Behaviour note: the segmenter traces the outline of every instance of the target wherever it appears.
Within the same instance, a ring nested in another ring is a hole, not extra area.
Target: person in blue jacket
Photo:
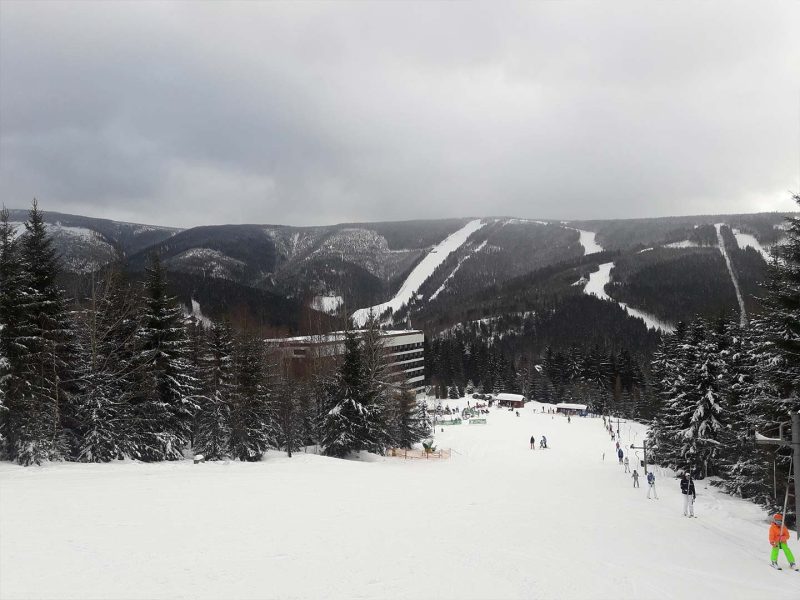
[[[618,457],[619,461],[619,464],[623,464],[623,459],[624,453],[622,449],[623,448],[619,448],[617,452]]]

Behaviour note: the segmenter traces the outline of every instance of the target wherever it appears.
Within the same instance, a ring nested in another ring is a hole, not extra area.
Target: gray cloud
[[[316,224],[345,221],[503,214],[527,217],[571,219],[792,209],[788,191],[800,188],[800,38],[796,34],[800,11],[797,2],[735,3],[727,2],[465,4],[429,3],[3,3],[0,15],[0,197],[8,206],[24,206],[36,195],[47,209],[173,225],[233,222]]]

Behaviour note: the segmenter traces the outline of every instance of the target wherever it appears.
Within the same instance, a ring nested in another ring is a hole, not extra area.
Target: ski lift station
[[[585,415],[587,411],[587,405],[583,404],[571,403],[560,403],[556,405],[556,412],[565,414],[569,415],[573,415],[578,414]]]

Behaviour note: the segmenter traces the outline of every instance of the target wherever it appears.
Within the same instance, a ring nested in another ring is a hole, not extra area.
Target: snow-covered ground
[[[312,308],[316,310],[331,314],[335,313],[343,303],[343,299],[342,296],[336,295],[321,295],[319,296],[315,296],[312,303]]]
[[[770,254],[753,235],[741,232],[737,229],[731,229],[734,235],[738,245],[740,248],[751,247],[760,253],[768,263],[771,262],[771,258]]]
[[[609,296],[605,291],[605,285],[610,282],[611,275],[611,271],[614,266],[613,261],[599,265],[598,271],[591,273],[589,279],[584,288],[584,293],[594,295],[600,299],[615,302],[631,316],[642,320],[648,328],[653,328],[665,332],[670,332],[674,331],[674,327],[670,324],[663,321],[652,315],[632,307],[623,302],[618,302]]]
[[[580,242],[583,246],[586,255],[603,251],[602,246],[596,242],[596,234],[597,233],[578,229]]]
[[[380,315],[391,307],[393,311],[396,311],[409,301],[422,284],[447,257],[450,253],[456,250],[467,241],[470,235],[485,225],[479,218],[468,223],[463,227],[450,235],[436,246],[412,271],[395,296],[390,300],[381,304],[357,310],[351,317],[358,327],[365,323],[371,310],[377,315]]]
[[[722,255],[728,269],[738,302],[740,313],[740,327],[747,327],[747,317],[745,305],[736,274],[726,248],[724,242],[721,232],[721,227],[725,223],[717,223],[715,226],[717,234],[719,251]]]
[[[300,453],[291,459],[271,452],[262,463],[117,463],[101,465],[56,464],[34,469],[0,464],[0,598],[377,598],[409,598],[720,599],[798,598],[799,574],[769,569],[766,515],[756,506],[723,494],[699,481],[695,520],[684,518],[677,480],[657,469],[659,500],[647,500],[644,478],[639,490],[613,457],[614,446],[600,419],[555,417],[528,406],[519,413],[493,408],[486,425],[452,425],[437,433],[436,445],[453,450],[450,461],[431,461],[373,457],[353,462]],[[623,446],[640,445],[644,430],[639,424],[622,423]],[[549,450],[530,450],[528,439],[547,435]]]
[[[687,240],[683,240],[681,241],[665,244],[665,247],[674,248],[684,248],[699,247],[699,244],[693,241]]]
[[[199,302],[191,298],[191,316],[195,317],[205,328],[211,327],[212,323],[211,319],[210,319],[203,314],[201,307]]]
[[[458,263],[453,270],[442,283],[438,289],[430,296],[430,300],[434,300],[445,288],[448,281],[454,277],[464,262],[475,254],[481,251],[487,245],[487,240],[483,240],[472,252],[460,259]]]

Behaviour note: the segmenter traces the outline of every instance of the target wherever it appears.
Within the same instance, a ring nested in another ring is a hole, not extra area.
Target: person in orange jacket
[[[797,568],[793,554],[787,544],[789,537],[789,531],[783,524],[783,514],[777,513],[774,517],[769,530],[769,540],[772,547],[771,556],[771,565],[773,568],[780,569],[777,561],[780,549],[783,549],[786,558],[790,564],[791,569],[797,570]]]

